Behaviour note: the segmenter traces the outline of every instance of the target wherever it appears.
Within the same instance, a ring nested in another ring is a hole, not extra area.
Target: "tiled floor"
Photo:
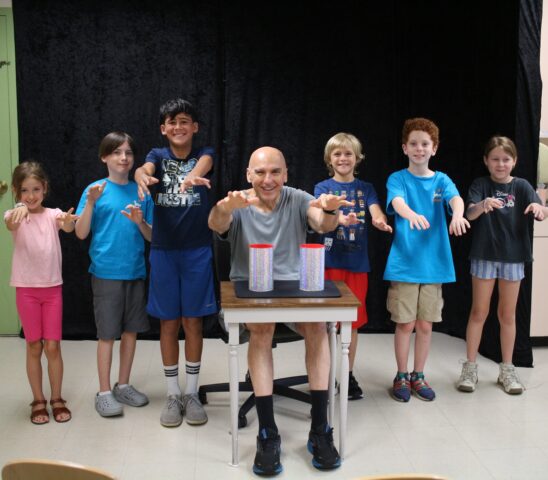
[[[308,406],[290,400],[275,398],[275,411],[282,438],[282,460],[285,470],[278,478],[308,478],[351,479],[364,475],[401,472],[425,472],[441,474],[455,480],[488,480],[492,479],[547,480],[548,473],[548,348],[535,348],[535,368],[518,370],[528,389],[522,396],[508,396],[495,384],[498,368],[493,362],[480,357],[480,385],[473,395],[455,391],[454,384],[460,370],[459,360],[464,354],[464,341],[441,334],[434,334],[426,376],[439,397],[431,404],[414,398],[407,404],[397,404],[387,394],[395,369],[391,334],[361,335],[355,374],[367,393],[366,399],[350,403],[346,458],[341,468],[331,473],[319,472],[312,467],[305,446],[309,425]],[[0,338],[0,465],[16,457],[42,457],[75,461],[107,470],[124,480],[155,479],[252,479],[251,466],[254,454],[257,425],[254,410],[249,416],[249,426],[240,431],[240,467],[230,467],[229,403],[228,394],[212,394],[207,409],[210,421],[203,427],[191,427],[185,423],[179,428],[167,429],[160,426],[159,417],[165,394],[158,341],[139,341],[132,382],[149,395],[152,403],[141,409],[126,407],[124,417],[101,419],[92,407],[97,385],[94,341],[64,341],[65,379],[64,395],[75,416],[70,423],[35,426],[28,421],[30,393],[25,374],[25,344],[20,338]],[[206,340],[200,383],[224,381],[228,372],[226,346],[219,340]],[[275,352],[276,375],[293,375],[303,372],[303,342],[279,345]],[[245,371],[245,347],[241,347],[240,368]]]

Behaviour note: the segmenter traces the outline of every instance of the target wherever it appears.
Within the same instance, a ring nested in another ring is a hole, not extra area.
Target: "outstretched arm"
[[[370,213],[372,217],[372,225],[378,229],[385,232],[392,233],[393,231],[392,227],[387,223],[387,218],[378,204],[374,204],[369,207]]]
[[[135,204],[130,204],[125,207],[128,211],[122,210],[121,212],[124,216],[137,225],[141,233],[146,240],[150,242],[152,237],[152,226],[145,221],[143,216],[143,212],[138,204],[134,203]]]
[[[344,206],[352,206],[353,202],[347,201],[345,195],[340,196],[322,193],[319,197],[311,201],[307,213],[308,223],[311,228],[318,233],[322,233],[329,232],[335,229],[339,223],[339,207]]]
[[[207,188],[211,188],[210,181],[205,176],[213,167],[213,159],[211,155],[202,155],[193,169],[187,175],[183,181],[180,186],[180,191],[183,192],[188,188],[195,185],[203,185],[207,187]]]
[[[27,206],[23,204],[11,210],[8,215],[5,219],[6,227],[7,225],[8,230],[13,231],[17,230],[21,224],[26,218],[28,222],[29,212]]]
[[[209,216],[208,223],[210,229],[220,234],[226,233],[229,229],[233,219],[232,215],[233,211],[239,208],[244,208],[250,205],[256,205],[259,203],[259,199],[253,195],[253,189],[242,191],[230,191],[225,198],[218,201],[211,211]]]
[[[87,193],[86,204],[82,213],[76,221],[75,231],[78,238],[83,240],[89,235],[95,202],[102,194],[106,186],[106,180],[101,184],[96,184],[89,188]]]
[[[545,220],[548,216],[548,207],[543,206],[537,203],[533,202],[534,203],[529,204],[525,211],[524,210],[524,214],[532,213],[535,219],[539,221],[541,221]]]
[[[464,201],[460,196],[456,195],[449,202],[453,213],[449,228],[449,233],[453,235],[460,236],[465,234],[470,225],[468,221],[464,216]]]
[[[150,195],[149,187],[159,182],[159,180],[153,176],[155,172],[156,168],[153,162],[147,162],[140,167],[136,169],[134,179],[137,184],[138,188],[138,196],[141,201],[144,200],[145,195],[148,194]]]
[[[426,217],[415,212],[406,204],[405,200],[401,197],[395,197],[392,201],[392,206],[398,215],[405,219],[409,221],[410,229],[425,230],[431,227]]]
[[[476,204],[472,203],[469,204],[466,210],[466,217],[471,221],[477,219],[480,215],[489,213],[495,209],[499,209],[503,207],[503,204],[501,200],[491,197],[487,197]]]
[[[75,222],[80,218],[76,215],[73,215],[74,208],[72,207],[66,212],[62,212],[57,218],[57,220],[61,229],[66,232],[69,233],[75,230]]]
[[[358,218],[356,213],[355,212],[351,212],[347,215],[346,215],[341,211],[339,211],[338,216],[338,224],[344,226],[349,226],[358,224],[363,222],[363,220],[359,219]]]

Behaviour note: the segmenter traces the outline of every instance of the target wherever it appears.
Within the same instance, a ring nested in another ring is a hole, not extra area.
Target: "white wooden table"
[[[229,339],[228,347],[229,351],[230,401],[232,446],[232,466],[238,466],[238,436],[239,370],[238,363],[239,325],[243,323],[317,322],[325,322],[329,324],[329,338],[331,353],[331,366],[329,380],[329,422],[333,422],[335,405],[334,398],[335,391],[336,349],[336,322],[340,322],[341,354],[340,391],[344,393],[340,395],[339,455],[344,458],[347,417],[347,397],[349,373],[349,348],[351,337],[351,323],[357,319],[357,309],[361,304],[343,282],[335,282],[342,296],[330,298],[236,298],[233,284],[229,281],[221,282],[221,305],[224,312],[224,318],[228,327]]]

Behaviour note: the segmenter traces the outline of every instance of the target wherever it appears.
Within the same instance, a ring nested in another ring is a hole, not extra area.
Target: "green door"
[[[18,334],[19,330],[19,323],[15,306],[15,289],[9,286],[9,280],[11,268],[12,245],[11,236],[4,224],[3,217],[4,212],[13,206],[13,199],[9,186],[11,182],[11,173],[13,168],[17,163],[18,156],[15,75],[15,56],[12,12],[10,8],[0,8],[0,214],[2,215],[0,227],[0,335]]]

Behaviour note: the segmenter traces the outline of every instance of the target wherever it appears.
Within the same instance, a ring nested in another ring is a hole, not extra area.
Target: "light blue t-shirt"
[[[395,216],[395,232],[384,275],[385,280],[413,283],[446,283],[455,281],[455,274],[449,238],[445,207],[452,198],[460,194],[450,178],[444,173],[436,172],[430,177],[417,177],[405,169],[392,173],[387,182],[387,213]],[[406,204],[416,213],[425,216],[431,227],[425,230],[410,229],[409,221],[396,214],[392,205],[394,197],[402,197]]]
[[[89,254],[91,261],[89,272],[98,278],[122,280],[146,279],[146,271],[144,253],[144,239],[136,224],[119,213],[135,201],[141,205],[144,220],[151,225],[153,216],[153,204],[151,198],[147,195],[144,201],[139,201],[136,182],[130,181],[125,185],[116,184],[107,179],[103,179],[92,183],[84,190],[75,214],[80,215],[85,208],[88,189],[92,186],[106,181],[105,189],[95,204],[91,224],[91,232],[92,236]]]

